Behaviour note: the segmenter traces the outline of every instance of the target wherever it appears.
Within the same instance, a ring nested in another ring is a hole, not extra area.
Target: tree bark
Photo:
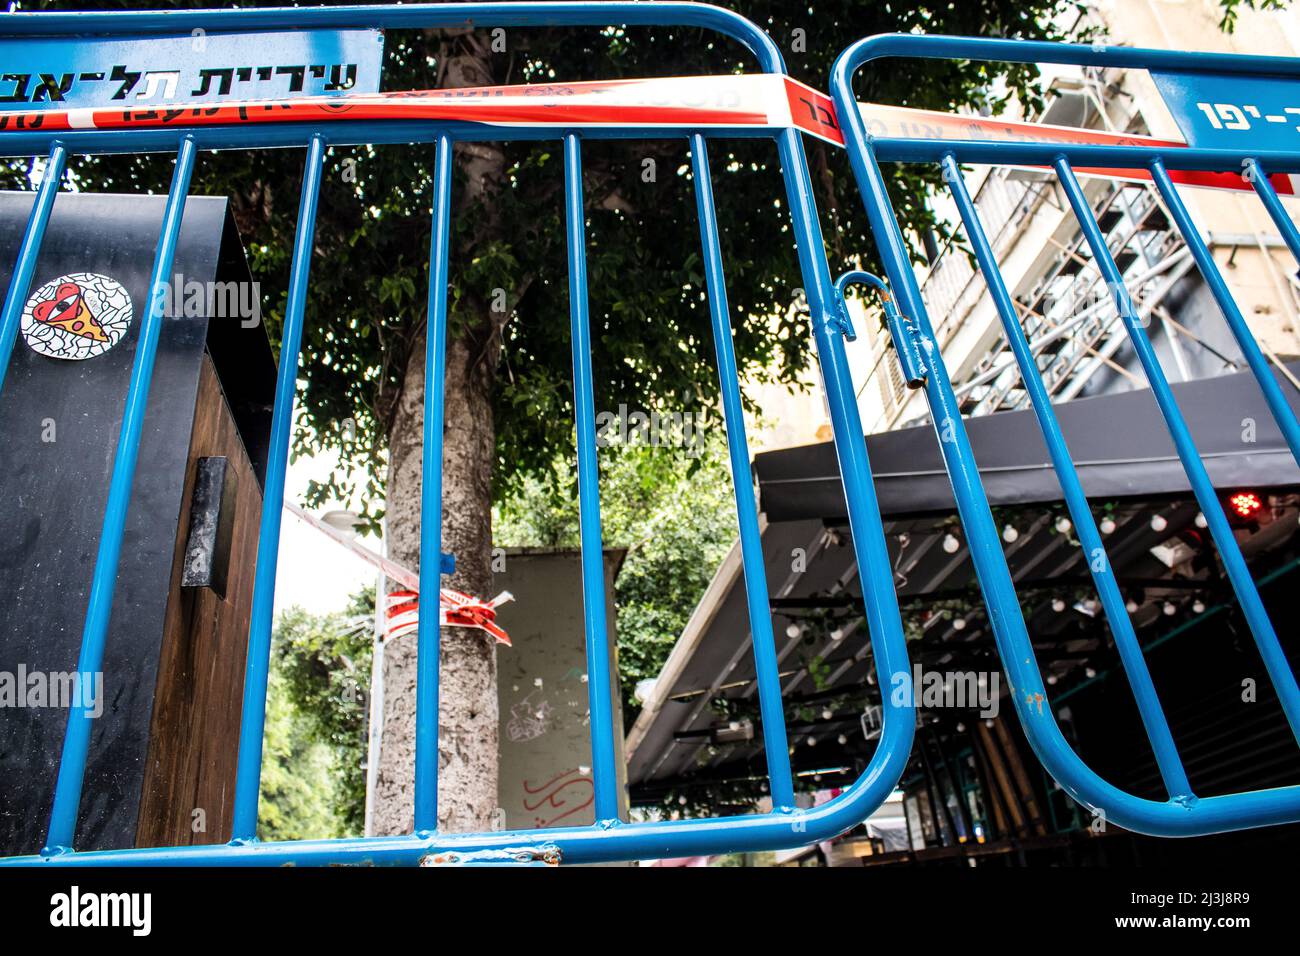
[[[455,555],[457,569],[448,586],[475,596],[491,598],[491,484],[495,447],[492,393],[505,315],[489,310],[490,290],[460,289],[458,313],[451,318],[445,380],[442,550]],[[498,723],[495,641],[481,630],[452,627],[441,629],[438,814],[440,831],[490,830],[497,809]],[[389,464],[386,492],[386,546],[390,558],[418,570],[426,336],[423,329],[413,338],[389,433]],[[382,836],[412,831],[416,693],[416,636],[412,633],[388,645],[384,665],[384,724],[374,806],[374,831]],[[456,212],[477,224],[473,236],[451,251],[452,266],[467,261],[474,245],[496,237],[502,228],[491,197],[503,179],[504,155],[491,144],[466,144],[456,147],[455,163],[464,178],[461,194],[453,199]],[[447,33],[440,49],[441,87],[491,85],[490,50],[472,33]],[[436,614],[437,598],[429,594],[421,599],[421,614]]]
[[[450,831],[489,829],[497,803],[497,741],[498,721],[495,643],[482,630],[442,628],[441,649],[439,731],[439,829]],[[444,439],[443,550],[455,554],[457,569],[448,586],[476,596],[491,597],[491,466],[495,454],[489,371],[475,356],[469,340],[461,338],[448,343]],[[416,636],[412,633],[390,644],[385,653],[384,725],[375,806],[375,833],[401,834],[412,830],[415,733]],[[387,496],[386,541],[389,556],[411,568],[418,569],[424,384],[424,336],[415,344],[392,428]],[[421,601],[421,614],[436,613],[436,601],[431,595]]]

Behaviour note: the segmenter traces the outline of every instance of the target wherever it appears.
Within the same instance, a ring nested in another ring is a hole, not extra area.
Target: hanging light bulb
[[[1197,528],[1204,529],[1208,526],[1208,522],[1203,512],[1198,512],[1194,520],[1194,523]]]
[[[1108,516],[1103,518],[1099,524],[1099,530],[1104,535],[1111,535],[1116,529],[1116,522],[1110,517]]]
[[[1060,613],[1064,611],[1066,605],[1064,600],[1058,598],[1054,598],[1051,604],[1053,611]]]
[[[1085,669],[1085,676],[1090,679],[1095,678],[1097,674],[1096,670],[1090,666]]]
[[[1138,602],[1130,598],[1126,603],[1125,607],[1128,613],[1132,614],[1137,612],[1139,608]]]
[[[1173,603],[1166,601],[1161,608],[1165,616],[1171,616],[1175,614],[1177,609]]]
[[[964,630],[966,626],[965,618],[959,617],[952,620],[952,626],[956,631]]]
[[[1051,685],[1055,685],[1057,682],[1057,676],[1054,674],[1049,674],[1046,680],[1047,684]]]
[[[1072,524],[1069,518],[1062,516],[1055,523],[1056,530],[1062,534],[1067,533],[1071,530]]]
[[[1019,538],[1019,530],[1009,523],[1004,526],[1002,533],[1002,537],[1005,542],[1009,543],[1013,543]]]
[[[960,547],[960,542],[958,538],[950,532],[946,534],[943,540],[942,545],[944,552],[951,554],[956,553]]]
[[[963,722],[958,722],[955,729],[959,733],[965,732],[966,728]]]
[[[1200,614],[1205,611],[1206,607],[1203,601],[1198,598],[1193,602],[1192,607],[1193,613]]]
[[[837,743],[841,745],[841,746],[847,744],[848,739],[845,734],[840,734],[837,738]]]
[[[843,630],[837,627],[831,631],[830,636],[833,641],[839,641],[843,636]]]
[[[809,735],[807,739],[807,744],[810,748],[816,746],[817,740],[815,736]]]
[[[798,624],[792,623],[788,625],[786,630],[787,636],[791,638],[795,638],[799,637],[801,630]]]
[[[994,720],[991,718],[986,718],[984,722],[987,728],[994,728]]]
[[[828,720],[832,719],[833,715],[833,711],[829,708],[824,708],[821,715],[824,720]]]
[[[1166,518],[1160,514],[1152,515],[1150,522],[1151,529],[1156,532],[1162,532],[1168,527],[1168,522]]]

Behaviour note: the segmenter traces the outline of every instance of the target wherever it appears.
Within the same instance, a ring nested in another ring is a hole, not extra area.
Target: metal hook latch
[[[852,284],[867,284],[877,292],[906,383],[909,388],[916,388],[924,384],[927,373],[927,368],[916,339],[917,329],[914,323],[899,312],[887,283],[879,277],[861,270],[851,270],[842,274],[835,282],[837,297],[836,315],[831,320],[832,324],[845,335],[846,340],[854,341],[856,337],[845,303],[845,289]]]

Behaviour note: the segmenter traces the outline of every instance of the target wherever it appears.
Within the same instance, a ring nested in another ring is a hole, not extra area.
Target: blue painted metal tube
[[[1187,799],[1193,793],[1166,720],[1106,551],[1036,362],[957,162],[950,156],[943,161],[944,179],[951,191],[1019,369],[1086,558],[1158,766],[1170,799]]]
[[[419,574],[422,605],[418,623],[416,737],[414,803],[414,827],[416,834],[437,829],[437,797],[439,754],[440,621],[438,598],[441,586],[442,491],[444,402],[444,378],[447,338],[450,230],[453,144],[444,134],[436,142],[425,360],[425,405],[423,427],[420,550]]]
[[[691,155],[713,334],[732,475],[765,750],[773,807],[790,808],[795,806],[778,664],[773,633],[765,564],[752,479],[724,271],[706,142],[698,133],[691,139]]]
[[[77,669],[79,681],[92,680],[101,669],[126,522],[166,298],[167,278],[171,273],[196,152],[193,142],[184,140],[178,153],[150,278],[149,299],[140,327],[108,493],[106,508],[91,585]],[[94,717],[88,704],[70,709],[62,750],[44,853],[55,854],[72,849]]]
[[[581,558],[591,747],[596,820],[604,823],[619,820],[618,779],[613,732],[611,667],[606,616],[606,591],[599,495],[599,485],[585,249],[585,218],[580,139],[573,132],[563,136],[570,303],[580,521]]]
[[[288,456],[293,423],[293,409],[315,228],[326,142],[319,136],[312,139],[306,157],[281,340],[254,581],[240,729],[232,833],[237,842],[256,838],[265,715],[274,609],[274,597]]]
[[[1158,190],[1185,240],[1237,343],[1259,384],[1272,414],[1296,461],[1300,465],[1300,423],[1292,411],[1267,359],[1256,341],[1229,290],[1209,249],[1161,161],[1156,159],[1151,165],[1152,176]]]
[[[1253,187],[1277,226],[1293,256],[1300,264],[1300,230],[1288,214],[1266,173],[1262,170],[1258,159],[1250,159],[1245,166]]]
[[[894,583],[893,566],[886,543],[849,364],[836,318],[839,304],[829,268],[802,141],[794,130],[785,130],[776,139],[799,262],[806,293],[844,493],[879,686],[893,688],[911,674]],[[907,763],[915,731],[915,703],[911,695],[882,694],[882,730],[876,750],[862,780],[876,780],[876,786],[894,787]]]
[[[62,143],[56,141],[50,149],[42,180],[35,197],[0,318],[0,388],[5,379],[39,252],[55,199],[65,171],[67,152]]]
[[[1191,435],[1128,293],[1089,204],[1068,161],[1062,158],[1053,165],[1102,275],[1112,290],[1120,316],[1168,428],[1227,574],[1293,732],[1300,742],[1300,689],[1277,637]]]

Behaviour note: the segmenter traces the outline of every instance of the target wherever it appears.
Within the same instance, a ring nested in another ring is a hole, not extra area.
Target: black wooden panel
[[[109,480],[165,197],[63,194],[57,200],[32,287],[69,272],[94,272],[112,276],[130,292],[135,316],[125,338],[105,354],[79,363],[46,358],[18,340],[0,399],[0,659],[0,672],[67,672],[75,669]],[[132,845],[149,730],[158,656],[175,546],[200,363],[208,328],[208,318],[166,318],[161,335],[104,660],[104,709],[93,734],[77,840],[78,848],[114,848]],[[67,716],[63,708],[0,707],[0,854],[34,853],[43,842]],[[226,200],[192,197],[187,201],[174,272],[202,283],[216,279]],[[31,194],[0,194],[0,288],[6,289],[31,203]],[[52,421],[56,440],[45,441]]]

